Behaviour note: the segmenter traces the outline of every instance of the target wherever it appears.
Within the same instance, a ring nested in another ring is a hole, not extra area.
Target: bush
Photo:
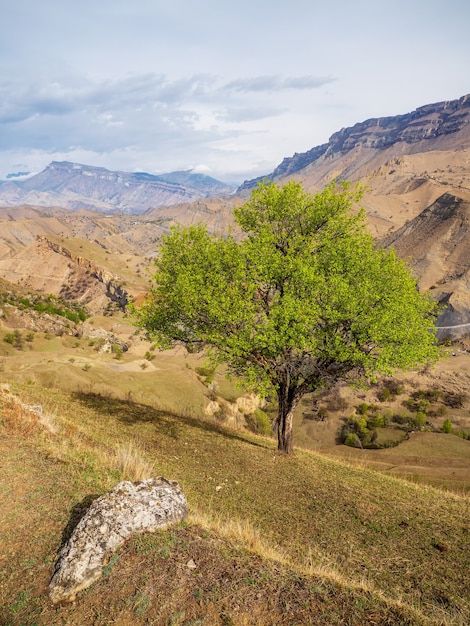
[[[368,410],[368,405],[366,402],[362,402],[356,409],[356,412],[360,415],[366,415]]]
[[[397,381],[393,380],[385,381],[383,388],[378,392],[377,396],[380,402],[384,402],[395,399],[396,396],[403,394],[404,390],[404,386]]]
[[[198,374],[201,380],[205,384],[209,384],[214,381],[215,373],[215,367],[211,366],[202,366],[194,368],[197,374]]]
[[[328,410],[324,406],[320,406],[317,412],[317,419],[320,421],[326,421],[326,420],[329,416]]]
[[[448,417],[444,422],[442,428],[442,432],[447,433],[452,433],[452,424],[450,419]]]
[[[247,424],[249,429],[253,432],[264,435],[269,435],[272,431],[272,425],[270,420],[267,414],[261,409],[257,408],[253,413],[245,416],[245,420]]]
[[[449,392],[446,393],[443,402],[448,406],[452,408],[462,408],[464,404],[468,398],[465,393],[455,393]]]
[[[351,434],[348,434],[344,442],[344,444],[350,447],[360,448],[362,447],[361,442],[358,436],[354,433],[349,433]]]
[[[367,425],[369,429],[382,428],[386,427],[388,425],[388,421],[389,421],[386,415],[380,414],[378,414],[373,416],[368,419]]]
[[[17,350],[22,350],[24,346],[24,341],[23,337],[21,333],[17,328],[12,332],[6,333],[3,339],[7,343],[14,346]]]
[[[389,401],[392,397],[392,394],[390,390],[386,387],[385,387],[378,392],[377,397],[380,402],[385,402]]]

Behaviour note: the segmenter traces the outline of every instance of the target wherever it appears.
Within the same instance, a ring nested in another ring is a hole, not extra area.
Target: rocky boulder
[[[126,481],[120,483],[110,492],[96,499],[89,508],[74,530],[72,535],[61,551],[49,587],[50,597],[53,603],[73,601],[79,591],[84,590],[101,577],[104,566],[114,551],[128,539],[135,534],[163,529],[182,520],[187,517],[187,501],[177,482],[160,478],[133,483]]]

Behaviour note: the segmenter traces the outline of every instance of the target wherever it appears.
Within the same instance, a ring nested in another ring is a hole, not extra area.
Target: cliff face
[[[429,290],[433,297],[445,308],[438,317],[438,337],[457,337],[470,334],[470,202],[449,193],[440,196],[435,202],[407,224],[384,239],[382,244],[387,247],[393,247],[401,258],[405,258],[412,269],[419,278],[420,290]]]
[[[408,114],[381,118],[373,118],[357,124],[351,127],[342,129],[331,136],[328,143],[315,147],[304,153],[295,154],[291,157],[285,158],[275,170],[264,178],[275,180],[298,173],[307,167],[313,168],[328,160],[335,161],[353,150],[366,149],[374,151],[383,151],[397,144],[402,144],[398,154],[414,153],[419,144],[419,151],[435,150],[440,138],[454,136],[463,131],[470,136],[470,94],[457,100],[425,105]],[[239,190],[252,189],[261,178],[250,181],[246,181]]]
[[[50,240],[44,236],[38,236],[37,241],[39,247],[47,248],[56,253],[69,259],[77,266],[83,270],[86,275],[99,282],[105,287],[106,295],[111,301],[116,303],[123,311],[129,302],[129,295],[117,278],[104,269],[97,266],[90,260],[75,254],[64,246]],[[70,285],[64,284],[60,294],[64,299],[71,300],[76,299],[76,294],[70,293]]]

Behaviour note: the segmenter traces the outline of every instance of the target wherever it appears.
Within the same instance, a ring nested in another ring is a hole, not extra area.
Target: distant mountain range
[[[440,337],[470,335],[470,95],[457,100],[426,105],[408,114],[367,120],[333,134],[328,143],[285,159],[267,178],[282,183],[291,179],[301,181],[306,191],[315,192],[336,179],[357,182],[367,189],[362,201],[370,230],[380,245],[394,247],[400,257],[406,259],[416,276],[420,290],[429,290],[440,304],[446,307],[439,317]],[[88,261],[108,268],[110,255],[124,255],[124,268],[131,258],[153,257],[161,237],[172,224],[206,223],[212,232],[225,233],[233,223],[233,207],[243,202],[259,179],[246,182],[238,191],[211,178],[189,171],[157,176],[119,172],[67,162],[53,162],[42,172],[26,180],[7,180],[0,187],[0,224],[0,277],[54,293],[75,293],[87,283],[79,278]],[[110,271],[114,274],[124,274],[121,259]],[[57,244],[62,249],[75,248],[58,259]],[[69,264],[77,267],[71,279]],[[94,213],[69,209],[93,209]]]
[[[22,181],[8,180],[0,183],[0,206],[16,206],[22,204],[41,206],[55,206],[73,210],[86,209],[107,212],[119,211],[131,214],[143,213],[150,208],[166,206],[221,195],[228,195],[234,192],[235,188],[210,177],[190,171],[181,171],[157,176],[146,173],[132,173],[108,170],[103,168],[68,162],[58,162],[54,161],[38,174]]]

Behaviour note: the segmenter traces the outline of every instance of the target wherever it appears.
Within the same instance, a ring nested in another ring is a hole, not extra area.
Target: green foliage
[[[396,396],[401,395],[404,391],[404,386],[397,381],[392,379],[385,382],[384,385],[377,395],[379,402],[385,402],[395,400]]]
[[[269,435],[272,431],[272,424],[267,414],[261,409],[257,408],[254,413],[245,415],[245,420],[248,426],[253,432],[264,435]]]
[[[209,384],[213,383],[215,376],[215,367],[211,365],[201,366],[195,368],[195,370],[198,375],[202,379],[205,384]]]
[[[448,418],[447,417],[444,421],[442,428],[442,432],[450,434],[451,432],[452,434],[452,423],[450,419]]]
[[[349,433],[346,437],[344,444],[350,447],[361,447],[361,443],[359,438],[358,438],[357,434],[353,433]]]
[[[389,388],[385,387],[379,391],[377,395],[379,401],[381,402],[385,402],[389,401],[392,397],[392,394]]]
[[[363,402],[357,407],[356,412],[360,415],[366,415],[368,410],[368,404],[365,402]]]
[[[116,343],[113,343],[111,347],[111,351],[114,355],[115,360],[119,360],[121,359],[123,355],[123,351],[122,346]]]
[[[162,241],[148,300],[136,313],[136,321],[163,350],[181,343],[192,352],[207,347],[213,363],[226,363],[228,372],[244,379],[249,387],[265,395],[275,390],[279,399],[278,432],[279,448],[291,453],[292,411],[305,393],[327,386],[341,378],[356,379],[430,362],[438,357],[433,330],[435,306],[428,297],[419,294],[415,281],[394,252],[376,248],[372,238],[366,231],[363,213],[351,214],[352,205],[360,200],[361,192],[345,184],[329,187],[315,196],[306,193],[297,182],[289,182],[283,188],[271,183],[263,184],[253,191],[251,199],[234,211],[235,219],[246,235],[240,243],[231,236],[213,238],[203,226],[175,227]]]
[[[6,301],[22,310],[27,309],[32,309],[42,313],[46,313],[63,317],[75,323],[78,323],[87,319],[87,315],[84,309],[70,302],[66,302],[60,298],[52,295],[44,296],[37,294],[31,294],[27,297],[17,295],[10,292],[0,294],[0,301]]]
[[[24,346],[24,339],[20,330],[16,329],[13,331],[5,334],[3,340],[13,346],[18,350],[22,350]]]

